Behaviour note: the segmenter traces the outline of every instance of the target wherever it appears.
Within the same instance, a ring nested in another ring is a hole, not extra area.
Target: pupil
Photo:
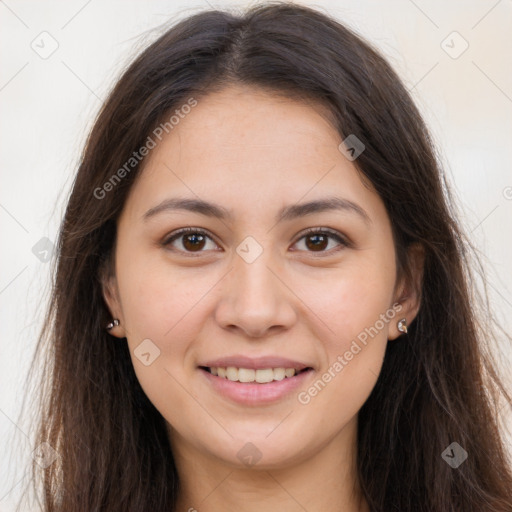
[[[192,248],[193,249],[201,249],[202,247],[201,242],[205,243],[204,242],[204,236],[200,234],[193,234],[185,236],[184,246],[188,249]],[[191,246],[189,248],[188,244],[189,244],[192,238],[196,241],[193,241]],[[196,243],[199,242],[199,244]]]
[[[324,235],[310,235],[307,240],[315,240],[315,242],[313,242],[312,247],[315,248],[325,249],[327,237]],[[311,247],[307,244],[310,249]]]

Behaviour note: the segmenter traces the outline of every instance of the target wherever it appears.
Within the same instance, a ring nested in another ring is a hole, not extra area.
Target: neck
[[[327,510],[349,512],[369,512],[368,505],[360,493],[357,476],[356,451],[357,417],[327,444],[319,449],[311,456],[298,459],[286,466],[261,467],[257,464],[251,467],[238,467],[200,451],[178,435],[176,431],[172,431],[171,442],[180,481],[180,490],[176,510],[186,512],[217,512],[221,510],[244,510],[244,512],[259,512],[265,510],[323,512]]]

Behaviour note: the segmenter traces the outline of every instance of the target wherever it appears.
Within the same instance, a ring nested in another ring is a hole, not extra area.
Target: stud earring
[[[403,333],[407,334],[408,330],[406,320],[407,319],[403,318],[397,323],[397,327],[400,332]]]
[[[107,330],[111,330],[114,327],[120,325],[120,321],[117,319],[113,319],[106,327]]]

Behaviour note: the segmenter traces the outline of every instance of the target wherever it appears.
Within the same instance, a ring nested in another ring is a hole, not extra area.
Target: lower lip
[[[300,373],[292,377],[287,377],[280,381],[274,381],[262,384],[258,383],[242,383],[215,376],[206,370],[198,369],[205,377],[216,392],[238,403],[245,405],[259,405],[272,403],[280,400],[291,393],[303,384],[305,380],[309,378],[314,370],[308,370]]]

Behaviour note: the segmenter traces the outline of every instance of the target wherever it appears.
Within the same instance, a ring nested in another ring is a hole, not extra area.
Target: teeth
[[[292,367],[291,369],[287,368],[286,370],[285,368],[285,377],[293,377],[295,375],[295,371]]]
[[[274,380],[278,380],[279,381],[284,379],[286,375],[286,370],[283,368],[277,368],[273,370],[274,376]]]
[[[258,370],[244,368],[228,367],[211,367],[209,369],[212,374],[232,381],[246,383],[254,382],[261,383],[266,383],[274,381],[280,381],[286,378],[291,378],[298,372],[293,368],[285,368],[281,367],[277,368],[258,369]]]
[[[266,383],[270,382],[274,380],[274,373],[273,369],[257,369],[256,372],[255,380],[259,383]]]
[[[250,369],[240,368],[238,371],[238,378],[239,382],[254,382],[255,378],[255,373],[256,373],[254,369]]]
[[[229,380],[234,381],[238,381],[238,369],[234,367],[227,367],[226,370],[226,378]]]

